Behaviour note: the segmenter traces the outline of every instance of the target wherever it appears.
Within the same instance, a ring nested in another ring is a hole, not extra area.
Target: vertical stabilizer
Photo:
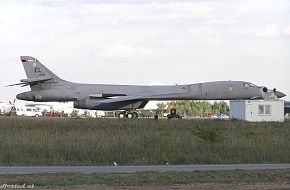
[[[20,58],[23,64],[24,69],[26,73],[28,79],[37,79],[41,80],[46,79],[50,79],[55,82],[57,82],[64,81],[56,75],[51,71],[43,65],[36,59],[34,57],[28,56],[21,56]]]

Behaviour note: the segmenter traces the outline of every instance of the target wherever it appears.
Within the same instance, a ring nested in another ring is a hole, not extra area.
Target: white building
[[[234,101],[230,101],[230,119],[235,119],[249,121],[253,122],[270,121],[274,121],[283,122],[284,120],[284,101],[270,101],[248,100],[236,100]]]

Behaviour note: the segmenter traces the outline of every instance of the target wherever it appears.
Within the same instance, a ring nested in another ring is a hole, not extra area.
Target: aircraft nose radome
[[[286,96],[287,95],[279,91],[275,91],[277,92],[275,93],[278,98],[281,98]]]

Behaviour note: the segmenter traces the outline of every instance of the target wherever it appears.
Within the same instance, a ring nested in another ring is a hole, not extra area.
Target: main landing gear
[[[118,116],[118,117],[122,119],[123,118],[129,118],[130,119],[134,118],[138,118],[138,113],[137,112],[123,111],[119,113]]]

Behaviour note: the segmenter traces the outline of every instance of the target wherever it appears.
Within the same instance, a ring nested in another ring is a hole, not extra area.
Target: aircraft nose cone
[[[279,91],[276,91],[275,93],[278,98],[281,98],[286,96],[287,95]]]

